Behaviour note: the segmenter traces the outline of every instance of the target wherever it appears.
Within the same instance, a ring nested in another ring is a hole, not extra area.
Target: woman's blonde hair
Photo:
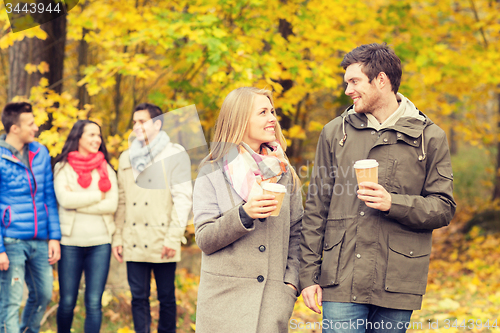
[[[255,95],[262,95],[267,97],[274,109],[274,103],[271,91],[252,87],[241,87],[230,92],[226,97],[222,105],[215,127],[214,137],[211,144],[209,155],[201,162],[200,167],[208,163],[216,162],[228,153],[232,147],[241,143],[245,134],[254,105]],[[276,141],[282,148],[285,153],[287,146],[286,140],[282,132],[279,122],[276,122],[275,133],[276,137]],[[300,182],[296,173],[290,165],[290,169],[292,173],[294,186]]]

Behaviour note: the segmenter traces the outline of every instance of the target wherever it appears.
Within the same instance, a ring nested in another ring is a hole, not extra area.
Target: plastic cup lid
[[[367,159],[363,160],[359,160],[355,162],[354,167],[356,169],[362,169],[378,167],[379,165],[379,163],[374,159]]]
[[[286,193],[286,188],[284,185],[273,183],[264,183],[263,185],[262,183],[262,188],[265,190],[273,192],[279,192]]]

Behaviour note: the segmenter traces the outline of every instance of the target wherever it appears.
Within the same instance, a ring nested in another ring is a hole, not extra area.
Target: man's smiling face
[[[370,84],[367,75],[363,73],[361,63],[356,63],[347,67],[344,79],[347,85],[345,92],[348,96],[352,98],[356,113],[372,113],[378,106],[381,93],[375,83],[376,78],[374,78]]]

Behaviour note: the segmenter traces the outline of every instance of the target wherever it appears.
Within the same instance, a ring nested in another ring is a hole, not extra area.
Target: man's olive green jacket
[[[302,289],[318,283],[323,289],[323,301],[348,302],[369,304],[396,309],[416,310],[421,308],[422,297],[426,289],[433,230],[448,225],[454,214],[456,206],[452,194],[453,177],[447,140],[444,131],[415,108],[413,116],[402,117],[393,125],[378,131],[370,127],[366,115],[353,112],[351,108],[325,126],[319,138],[313,173],[310,182],[301,237],[301,248],[300,285]],[[367,207],[356,195],[357,183],[353,163],[362,159],[376,159],[379,164],[379,182],[391,195],[392,205],[388,213]]]

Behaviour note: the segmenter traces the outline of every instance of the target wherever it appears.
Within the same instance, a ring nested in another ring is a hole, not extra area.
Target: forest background
[[[14,33],[2,5],[0,15],[0,105],[15,100],[28,100],[34,105],[36,121],[40,128],[38,140],[48,147],[53,158],[60,152],[70,129],[77,119],[90,119],[100,123],[115,167],[120,153],[127,148],[134,106],[145,101],[157,104],[167,112],[195,103],[206,140],[210,142],[217,113],[225,96],[236,87],[254,86],[273,90],[279,118],[289,145],[287,152],[302,178],[306,191],[319,133],[325,124],[343,111],[352,102],[344,95],[343,72],[340,63],[345,53],[362,44],[384,41],[395,50],[404,65],[400,92],[447,132],[453,162],[455,195],[459,207],[450,227],[435,231],[428,287],[422,310],[414,313],[412,320],[417,324],[412,331],[493,331],[493,323],[500,324],[500,247],[498,202],[500,193],[500,0],[370,0],[179,0],[175,1],[125,0],[87,0],[78,2],[68,13],[41,26]],[[179,332],[195,331],[195,310],[198,275],[192,266],[177,270]],[[131,332],[130,293],[116,292],[111,285],[104,298],[104,332]],[[311,313],[299,298],[293,317],[299,323],[319,321],[320,317]],[[54,311],[57,305],[57,285],[55,281],[54,300],[41,331],[55,332]],[[82,302],[76,309],[75,332],[81,332],[84,313]],[[192,224],[186,233],[190,241],[184,252],[196,253]],[[290,330],[294,332],[320,332],[317,328]],[[157,303],[153,302],[153,319],[157,319]],[[182,132],[175,139],[182,144]]]

